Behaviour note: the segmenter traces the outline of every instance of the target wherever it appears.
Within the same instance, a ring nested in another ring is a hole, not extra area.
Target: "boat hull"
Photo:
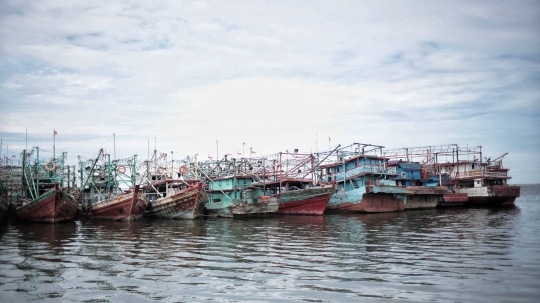
[[[232,218],[233,216],[232,211],[231,213],[230,207],[225,207],[221,208],[215,207],[217,208],[205,208],[205,216],[210,217],[223,217]]]
[[[259,200],[255,202],[247,203],[235,204],[228,207],[231,213],[234,218],[249,217],[262,217],[267,216],[272,213],[278,212],[279,204],[276,199],[273,198],[269,200]]]
[[[405,192],[408,195],[404,206],[404,210],[411,210],[428,209],[437,207],[438,202],[440,197],[448,193],[448,189],[443,186],[407,186]]]
[[[372,213],[389,212],[404,211],[404,198],[398,198],[405,195],[405,188],[401,187],[385,186],[367,186],[345,192],[337,192],[331,197],[326,211],[353,212],[363,212]]]
[[[6,199],[4,197],[0,197],[0,223],[7,221],[9,213],[9,206]]]
[[[516,198],[520,196],[520,186],[496,185],[494,186],[485,186],[473,188],[464,188],[456,189],[456,192],[461,193],[466,193],[468,197],[468,201],[464,205],[471,206],[488,206],[509,205],[513,205]]]
[[[364,212],[374,213],[385,212],[389,212],[404,211],[404,203],[403,199],[397,199],[394,195],[390,194],[368,194],[364,196],[362,204]]]
[[[57,223],[74,219],[76,213],[78,208],[78,205],[75,199],[61,189],[57,188],[53,188],[37,198],[21,206],[16,209],[17,217],[23,220],[35,222],[52,223]]]
[[[323,215],[332,194],[336,191],[336,187],[318,187],[306,189],[295,190],[282,193],[272,196],[277,198],[279,205],[277,213],[291,215]]]
[[[173,219],[194,219],[201,216],[207,199],[207,195],[202,188],[202,184],[200,182],[198,185],[190,187],[176,194],[158,199],[149,203],[148,208],[143,215],[150,217]]]
[[[446,193],[440,198],[438,202],[437,207],[450,207],[461,206],[465,204],[468,200],[468,197],[466,193]]]
[[[132,221],[141,219],[143,216],[148,204],[148,199],[136,190],[137,191],[116,196],[116,197],[102,201],[92,205],[88,211],[86,211],[83,215],[88,218],[95,219],[121,221]]]

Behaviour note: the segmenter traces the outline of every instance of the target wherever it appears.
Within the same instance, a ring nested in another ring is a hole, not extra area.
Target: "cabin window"
[[[472,169],[476,168],[475,167],[474,163],[473,165],[472,163]]]

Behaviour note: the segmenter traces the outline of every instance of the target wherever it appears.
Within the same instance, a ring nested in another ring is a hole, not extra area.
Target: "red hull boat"
[[[274,195],[273,196],[277,198],[279,203],[278,214],[299,215],[323,215],[331,196],[336,190],[336,186],[327,186],[325,187],[317,187],[305,189],[293,190]]]
[[[16,209],[17,217],[20,219],[28,221],[50,223],[56,223],[71,220],[75,217],[78,207],[76,200],[56,185],[54,187],[37,198],[24,204]]]
[[[148,200],[145,195],[139,192],[139,186],[137,185],[133,191],[119,195],[113,198],[101,201],[92,205],[83,215],[88,218],[97,219],[123,221],[132,221],[141,219],[148,205]]]

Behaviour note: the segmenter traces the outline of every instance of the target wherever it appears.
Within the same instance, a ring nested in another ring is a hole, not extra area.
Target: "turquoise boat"
[[[376,154],[377,150],[382,150],[383,146],[379,146],[368,144],[355,143],[346,147],[334,149],[326,158],[336,152],[338,159],[334,162],[328,162],[318,166],[321,170],[321,182],[326,183],[336,183],[338,187],[338,191],[331,196],[327,206],[327,211],[360,212],[382,212],[403,211],[407,196],[405,187],[398,185],[394,179],[396,175],[396,169],[387,167],[387,158]],[[357,146],[353,151],[347,151],[348,148]],[[370,152],[365,150],[366,147],[371,148]]]
[[[276,198],[265,195],[262,183],[254,181],[253,177],[246,175],[233,175],[229,176],[211,179],[207,188],[208,199],[205,208],[205,215],[212,217],[262,217],[277,212],[279,205]]]

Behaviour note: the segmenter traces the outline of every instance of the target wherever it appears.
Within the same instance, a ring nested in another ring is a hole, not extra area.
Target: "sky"
[[[119,158],[137,155],[140,160],[147,158],[154,149],[178,159],[197,154],[200,160],[251,151],[258,156],[294,149],[312,152],[357,142],[396,148],[452,144],[482,146],[483,154],[493,158],[508,152],[504,159],[504,166],[510,169],[511,183],[540,183],[540,1],[177,1],[44,1],[4,0],[0,2],[0,118],[1,156],[19,155],[25,147],[39,146],[45,158],[66,150],[68,163],[75,165],[78,157],[91,158],[102,148]]]

